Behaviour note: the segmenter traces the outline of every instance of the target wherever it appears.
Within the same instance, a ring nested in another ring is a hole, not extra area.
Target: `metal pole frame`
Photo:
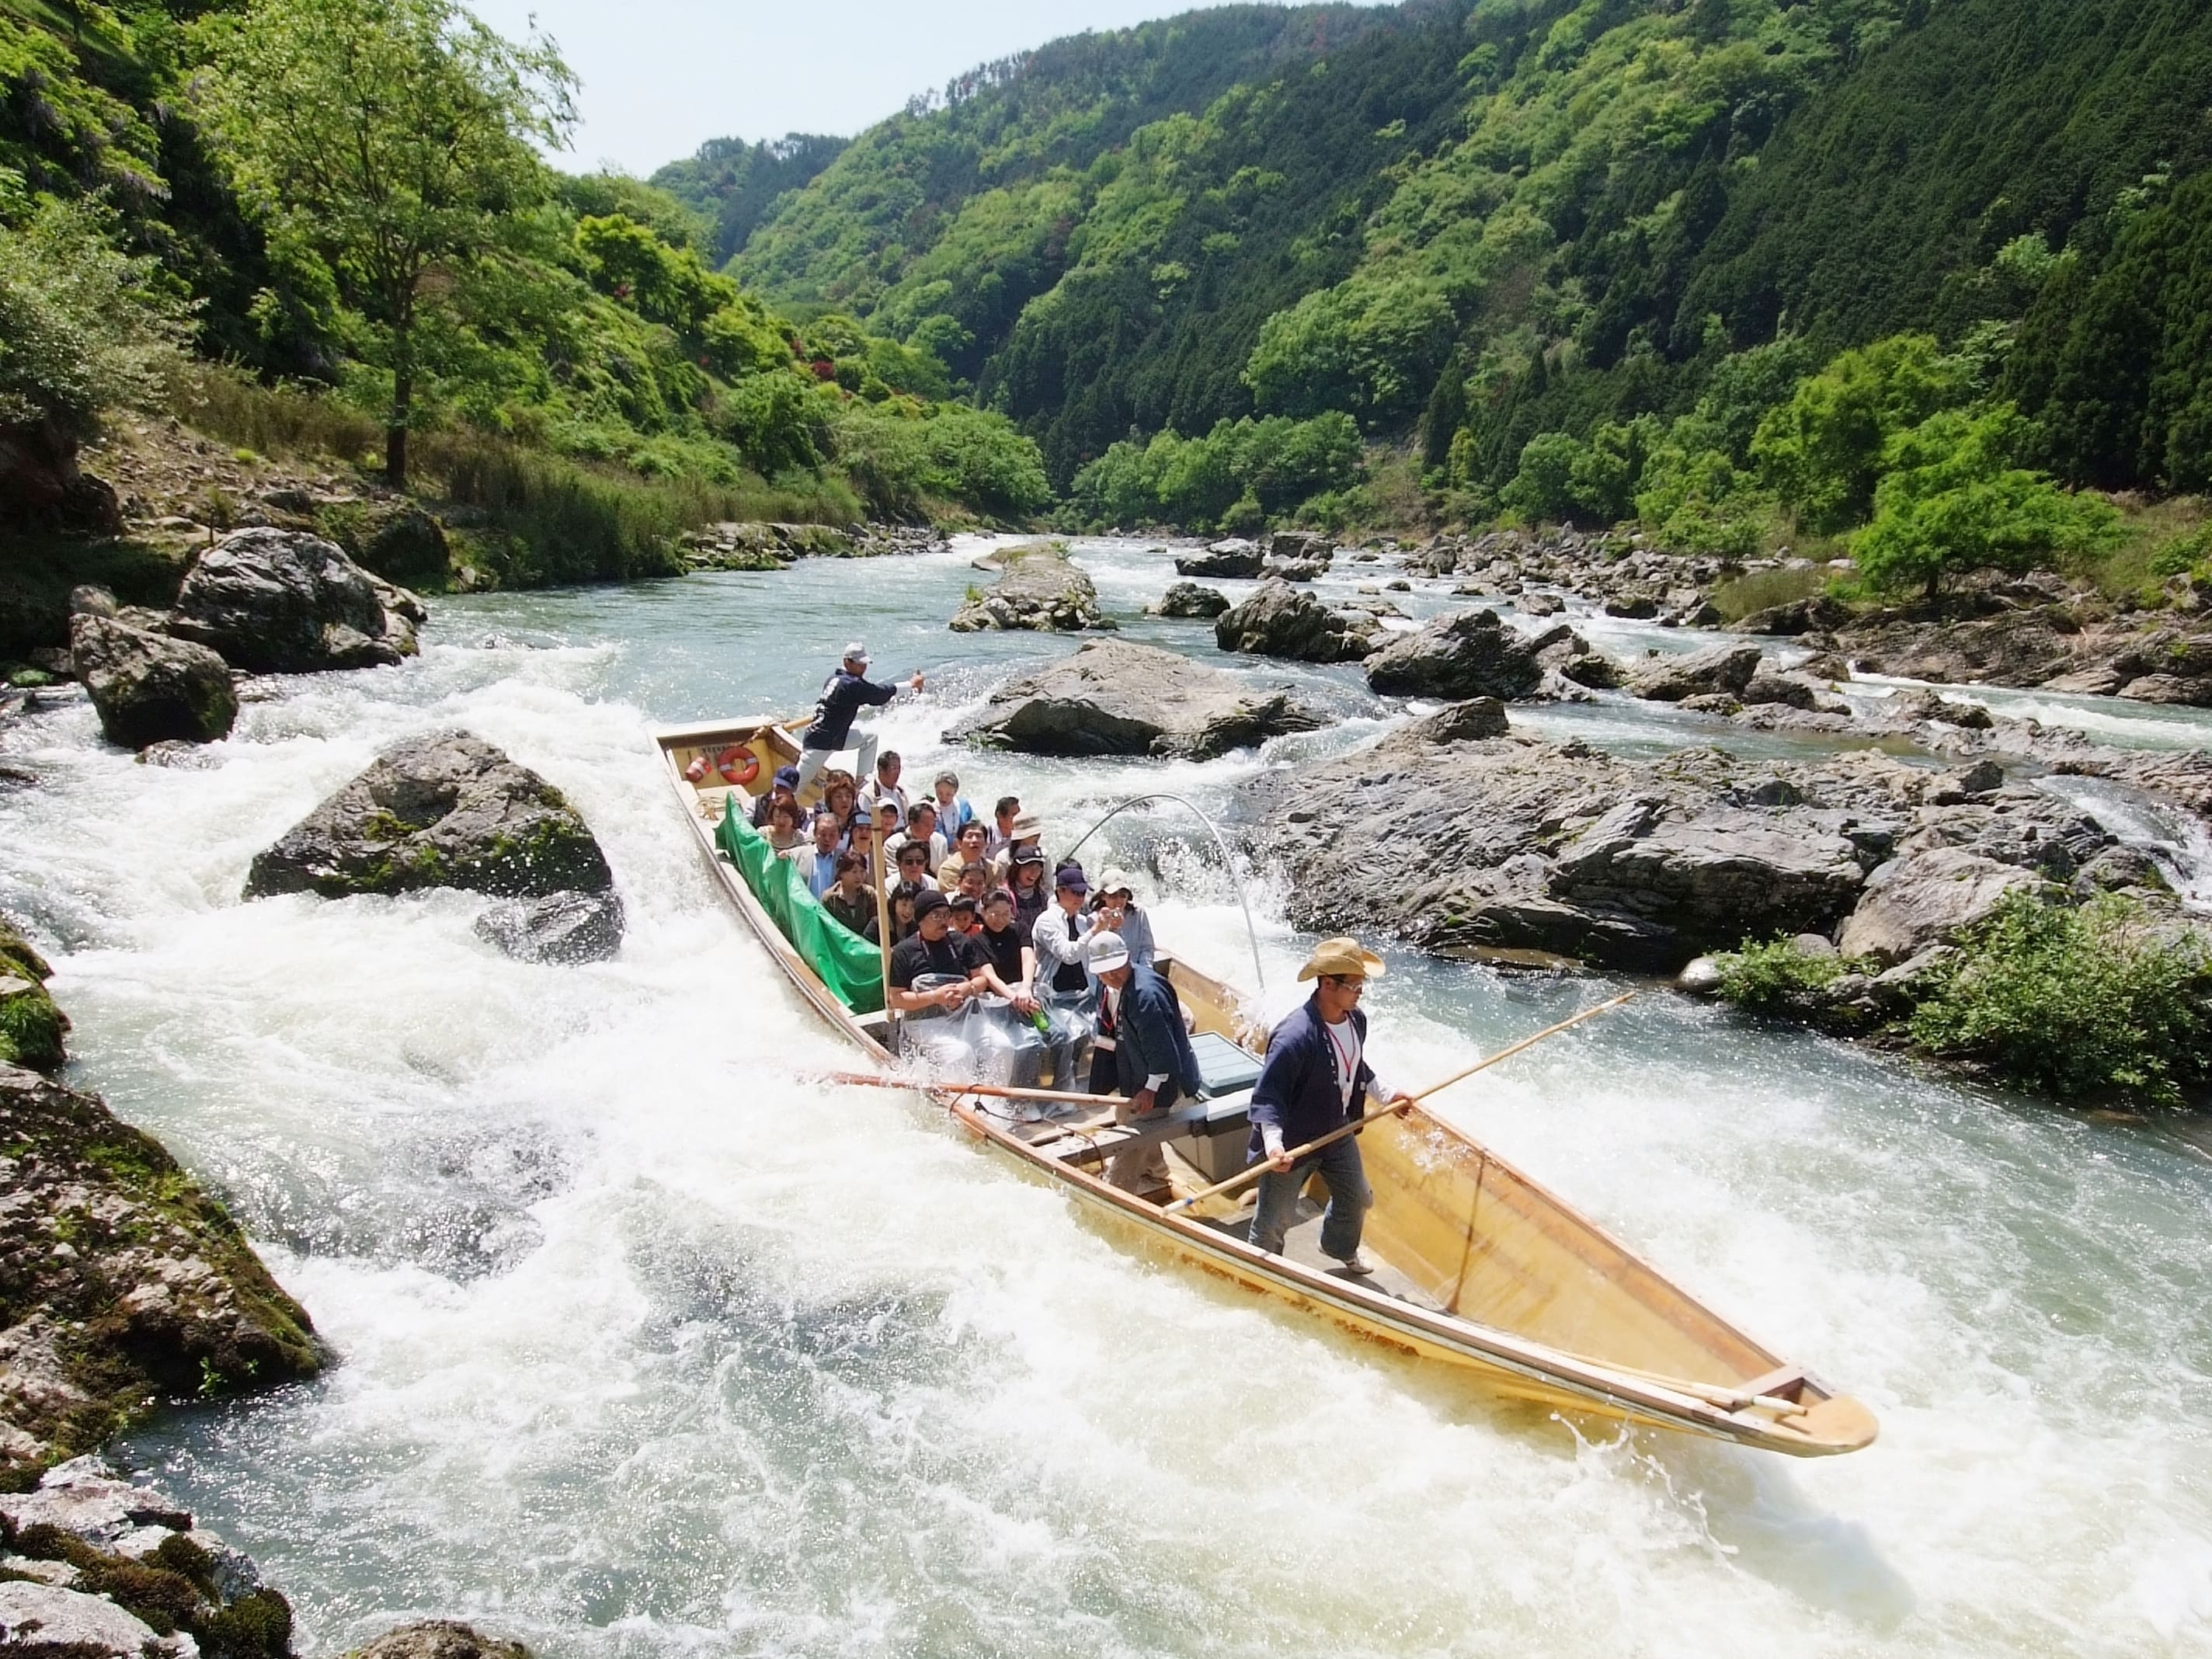
[[[1072,860],[1079,850],[1108,823],[1132,807],[1163,800],[1176,803],[1188,811],[1204,824],[1215,843],[1234,887],[1247,928],[1258,990],[1265,991],[1265,980],[1255,928],[1242,884],[1237,881],[1237,868],[1228,844],[1213,822],[1189,799],[1178,794],[1161,791],[1132,798],[1118,805],[1094,823],[1056,862]]]

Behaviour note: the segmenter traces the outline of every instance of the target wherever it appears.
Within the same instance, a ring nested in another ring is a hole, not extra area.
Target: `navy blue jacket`
[[[896,686],[879,684],[849,672],[841,665],[825,684],[815,708],[813,719],[801,742],[804,750],[839,750],[848,746],[851,725],[861,707],[889,704],[897,693]]]
[[[1168,1078],[1155,1097],[1156,1109],[1166,1109],[1183,1093],[1196,1093],[1201,1078],[1176,994],[1155,969],[1136,965],[1121,995],[1116,1035],[1117,1070],[1123,1093],[1133,1097],[1152,1074],[1164,1073]]]
[[[1349,1016],[1362,1043],[1362,1056],[1353,1084],[1351,1113],[1346,1112],[1338,1055],[1329,1038],[1316,999],[1310,999],[1274,1028],[1250,1101],[1251,1156],[1260,1157],[1265,1150],[1261,1126],[1272,1124],[1280,1128],[1285,1148],[1294,1148],[1327,1133],[1362,1114],[1375,1074],[1364,1058],[1368,1020],[1363,1010],[1353,1008]]]

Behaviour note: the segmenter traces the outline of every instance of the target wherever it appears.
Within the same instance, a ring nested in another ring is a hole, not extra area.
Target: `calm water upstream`
[[[440,604],[423,659],[403,670],[277,683],[204,772],[146,769],[99,744],[88,709],[62,708],[9,739],[41,786],[0,795],[0,902],[51,945],[78,1036],[74,1072],[220,1189],[343,1357],[323,1381],[233,1407],[178,1412],[122,1449],[259,1560],[299,1605],[307,1651],[331,1655],[410,1613],[477,1615],[550,1655],[2141,1655],[2212,1651],[2212,1161],[2176,1137],[1962,1090],[1808,1035],[1747,1030],[1713,1010],[1661,993],[1463,1089],[1449,1110],[1761,1337],[1865,1398],[1883,1421],[1872,1450],[1819,1464],[1557,1421],[1451,1390],[1243,1295],[1122,1254],[1049,1191],[1002,1173],[908,1098],[804,1080],[842,1062],[715,896],[647,745],[651,721],[804,707],[842,640],[865,634],[883,671],[927,668],[932,690],[884,724],[925,777],[945,755],[937,734],[1007,672],[1069,641],[948,633],[971,550],[918,559]],[[247,860],[396,736],[446,724],[477,730],[568,791],[607,846],[631,919],[621,957],[586,969],[515,965],[473,938],[474,898],[238,902]],[[979,807],[1011,789],[1072,833],[1140,786],[1179,789],[1233,817],[1255,775],[1371,737],[1392,717],[1348,672],[1243,663],[1255,681],[1292,681],[1346,717],[1337,728],[1205,765],[1090,766],[963,755],[956,763]],[[1587,1000],[1602,981],[1510,976],[1397,954],[1371,1000],[1377,1057],[1408,1080],[1443,1072]],[[1153,873],[1164,933],[1226,974],[1250,974],[1231,886],[1169,817],[1114,826],[1115,855]],[[1219,661],[1202,626],[1136,618],[1171,575],[1140,544],[1093,544],[1080,554],[1132,634]],[[1613,702],[1529,714],[1533,728],[1645,753],[1729,729]],[[2034,712],[2143,743],[2212,741],[2206,717],[2042,698]],[[1301,945],[1255,876],[1270,1008],[1288,1006]],[[1698,641],[1610,623],[1609,649],[1675,648]],[[1414,615],[1443,603],[1443,584],[1416,584]]]

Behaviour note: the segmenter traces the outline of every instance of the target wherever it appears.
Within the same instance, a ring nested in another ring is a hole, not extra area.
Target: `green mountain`
[[[1763,402],[1735,410],[1732,465],[1748,469],[1757,422],[1835,352],[1911,330],[1960,349],[1984,330],[1979,393],[2017,398],[2033,459],[2076,481],[2178,487],[2202,474],[2190,371],[2203,310],[2173,288],[2200,256],[2201,197],[2187,186],[2212,143],[2212,10],[2175,0],[1425,0],[1369,14],[1204,11],[1118,35],[1085,36],[981,71],[942,106],[922,102],[871,131],[760,221],[730,268],[780,303],[840,305],[875,329],[933,352],[1038,441],[1061,488],[1119,441],[1256,416],[1349,414],[1372,439],[1415,441],[1431,489],[1477,513],[1515,482],[1531,440],[1692,414],[1721,375],[1725,400],[1764,378]],[[2131,366],[2094,409],[2081,402],[2118,356]],[[1612,504],[1632,501],[1641,461],[1635,458]]]
[[[682,202],[711,228],[709,251],[717,264],[726,263],[746,243],[759,223],[779,207],[788,194],[804,186],[836,160],[850,142],[841,137],[793,133],[781,139],[749,144],[735,138],[708,141],[692,157],[659,167],[647,182]]]

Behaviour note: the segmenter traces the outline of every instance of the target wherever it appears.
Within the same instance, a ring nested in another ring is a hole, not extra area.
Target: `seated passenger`
[[[850,819],[858,804],[857,790],[851,774],[841,769],[834,769],[823,775],[821,806],[830,811],[836,822],[842,825]]]
[[[769,790],[753,801],[750,820],[754,828],[765,830],[774,807],[780,802],[795,803],[794,787],[799,773],[795,766],[784,766],[774,774]]]
[[[909,843],[898,848],[891,880],[894,884],[920,886],[929,884],[927,849],[918,843]]]
[[[764,831],[772,848],[780,854],[790,854],[806,846],[807,842],[800,829],[801,811],[787,794],[786,799],[771,805]]]
[[[951,928],[963,937],[971,938],[981,930],[981,907],[975,896],[961,893],[949,896],[948,903]]]
[[[1109,867],[1097,883],[1095,907],[1099,927],[1119,933],[1132,960],[1141,967],[1152,966],[1157,952],[1147,914],[1137,904],[1128,877],[1119,867]]]
[[[899,844],[903,837],[903,814],[896,802],[888,800],[862,808],[872,812],[876,840],[881,846],[887,872],[895,864]]]
[[[948,896],[957,899],[964,897],[975,904],[980,915],[985,896],[994,884],[988,878],[988,870],[981,861],[965,866],[960,871],[957,890]]]
[[[926,848],[927,870],[934,872],[950,854],[942,836],[936,832],[934,805],[930,802],[916,801],[908,811],[904,830],[890,845],[897,849],[910,842],[921,845]]]
[[[840,831],[836,821],[825,811],[814,813],[811,826],[811,844],[791,854],[808,882],[809,890],[819,901],[836,882],[835,866],[839,854]]]
[[[1040,842],[1044,829],[1042,820],[1034,813],[1024,811],[1017,814],[1009,825],[1010,838],[1006,848],[994,861],[993,881],[1003,884],[1008,880],[1012,859],[1024,853],[1032,851],[1042,852]]]
[[[948,770],[939,774],[934,781],[933,787],[940,826],[944,833],[956,838],[975,817],[971,805],[959,795],[959,779],[956,774]]]
[[[842,849],[859,856],[864,871],[868,870],[874,848],[873,827],[865,810],[854,810],[847,821]]]
[[[948,902],[941,893],[926,889],[911,899],[916,931],[895,945],[890,951],[887,989],[887,1003],[893,1012],[911,1015],[952,1012],[988,988],[980,947],[949,929]],[[953,982],[920,993],[914,988],[916,979],[927,975],[947,975]]]
[[[1006,884],[1012,902],[1015,922],[1026,939],[1031,934],[1037,919],[1050,905],[1051,895],[1044,881],[1045,860],[1042,853],[1032,848],[1012,857]]]
[[[949,894],[958,889],[960,873],[965,866],[973,866],[988,872],[990,864],[986,849],[988,838],[986,830],[981,823],[972,822],[960,830],[953,853],[938,867],[938,879],[940,888]]]
[[[902,760],[896,751],[886,750],[878,758],[873,779],[860,790],[861,799],[871,805],[885,799],[895,800],[902,819],[910,805],[908,792],[898,783],[902,769]]]
[[[824,911],[853,933],[872,942],[879,942],[878,914],[875,897],[866,883],[867,871],[864,859],[848,851],[836,855],[834,884],[821,898]]]
[[[921,884],[901,883],[893,887],[889,896],[888,904],[892,923],[892,941],[894,945],[913,934],[916,925],[915,908],[917,901],[923,892],[935,890]]]
[[[1012,826],[1020,812],[1020,803],[1018,797],[1011,795],[999,799],[994,807],[993,822],[987,843],[987,852],[995,859],[1001,857],[1012,842]]]

